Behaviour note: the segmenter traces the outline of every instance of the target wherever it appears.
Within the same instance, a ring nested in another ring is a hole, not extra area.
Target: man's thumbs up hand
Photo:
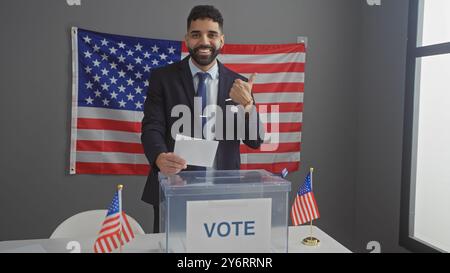
[[[253,99],[251,94],[253,85],[256,78],[256,73],[253,73],[250,77],[248,82],[243,81],[239,79],[235,80],[229,94],[230,98],[236,103],[242,105],[246,110],[247,111],[250,109],[253,104]]]

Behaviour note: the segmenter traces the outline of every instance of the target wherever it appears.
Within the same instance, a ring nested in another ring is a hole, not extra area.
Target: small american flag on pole
[[[121,191],[120,185],[119,188],[116,192],[110,205],[107,213],[106,218],[103,223],[100,231],[94,245],[94,253],[108,253],[122,246],[129,241],[135,237],[127,218],[126,214],[122,212]]]
[[[305,178],[303,185],[299,189],[291,209],[291,217],[292,221],[295,226],[304,224],[320,217],[318,207],[314,195],[312,191],[312,184],[311,182],[312,178],[312,174],[310,171]]]

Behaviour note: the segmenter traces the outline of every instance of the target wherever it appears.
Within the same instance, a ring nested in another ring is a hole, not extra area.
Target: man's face
[[[201,67],[209,67],[212,65],[224,44],[224,36],[221,31],[218,23],[210,19],[206,18],[207,19],[198,19],[191,22],[188,32],[185,37],[187,47],[191,56],[195,63]]]

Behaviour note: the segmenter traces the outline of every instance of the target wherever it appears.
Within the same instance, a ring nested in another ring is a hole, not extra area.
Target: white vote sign
[[[187,252],[270,252],[271,232],[271,217],[272,199],[268,198],[261,198],[257,199],[241,199],[225,200],[203,201],[187,201],[186,246]]]

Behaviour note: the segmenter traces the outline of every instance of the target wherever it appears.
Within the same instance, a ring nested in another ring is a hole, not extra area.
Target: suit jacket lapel
[[[233,79],[227,74],[227,70],[225,68],[223,64],[218,61],[219,71],[219,78],[218,99],[218,105],[222,108],[224,115],[225,113],[225,107],[226,103],[225,100],[228,99],[230,90],[227,90],[232,84]]]
[[[194,105],[194,101],[195,91],[193,81],[192,74],[190,70],[188,60],[189,60],[189,56],[184,58],[180,64],[179,68],[181,71],[181,76],[182,82],[187,100],[188,100],[190,108],[193,109]]]
[[[224,118],[226,114],[226,102],[225,100],[229,98],[229,90],[232,84],[233,78],[229,75],[227,70],[223,64],[218,61],[219,71],[219,79],[218,96],[218,100],[217,104],[222,110]],[[216,163],[218,169],[224,169],[224,163],[227,161],[223,158],[224,150],[223,152],[224,146],[224,142],[219,142],[218,149],[216,155]],[[223,129],[223,136],[225,139],[225,124],[223,124],[224,128]],[[222,120],[225,122],[225,119]]]

